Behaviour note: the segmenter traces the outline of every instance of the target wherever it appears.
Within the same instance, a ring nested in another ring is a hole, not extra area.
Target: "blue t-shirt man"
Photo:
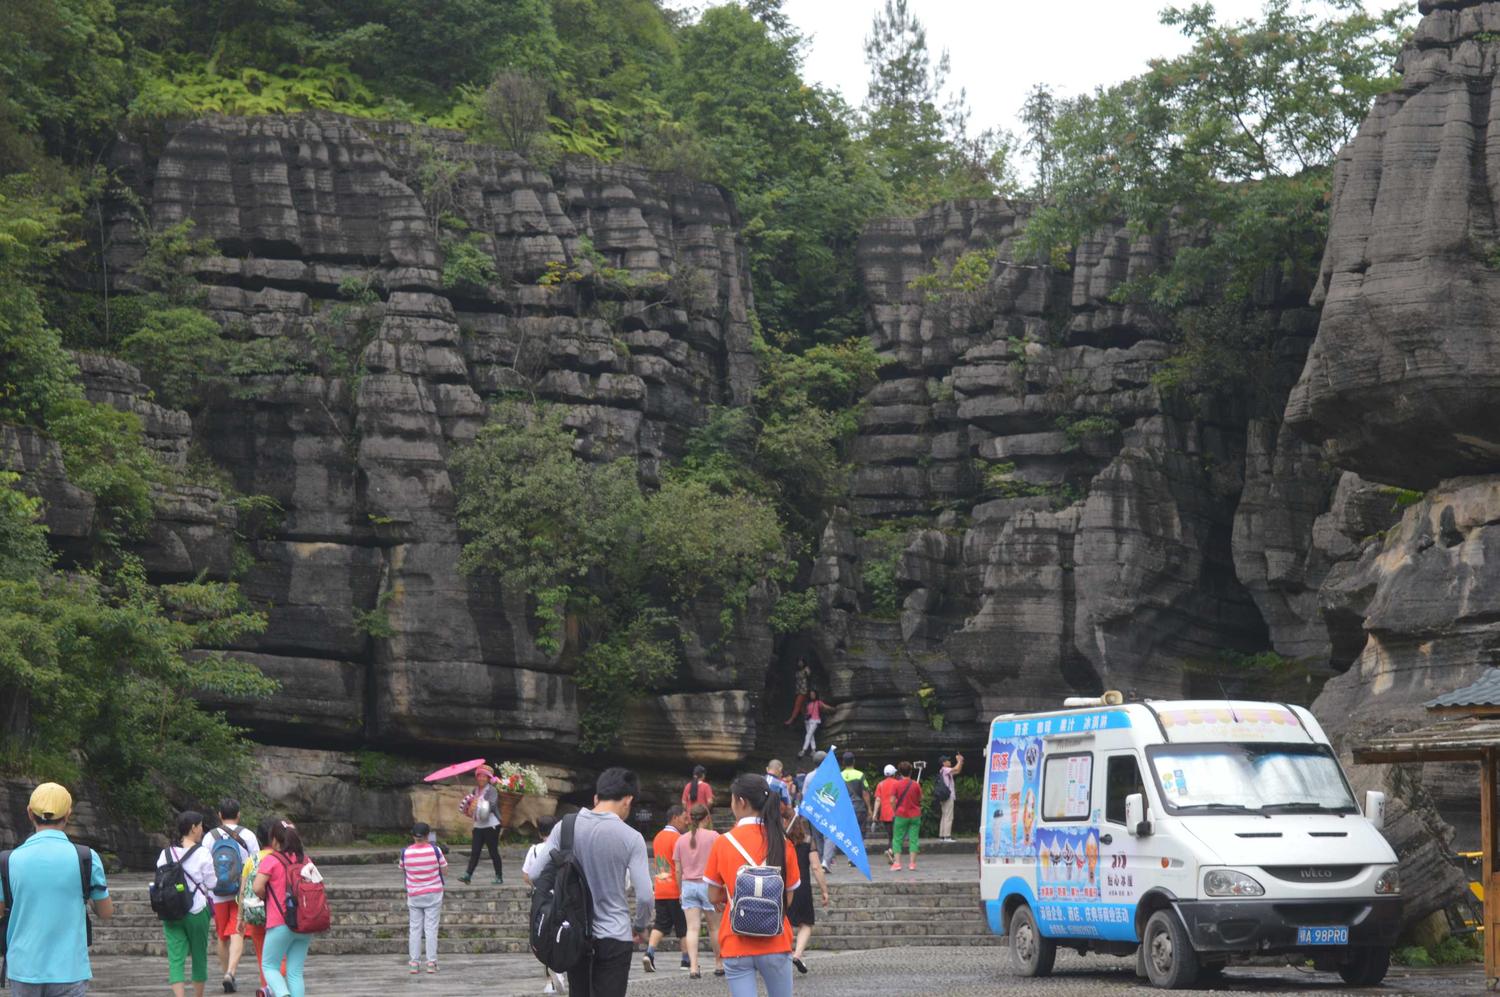
[[[72,805],[70,796],[64,804],[55,794],[49,797],[44,811],[35,810],[41,791],[56,784],[44,784],[33,797],[31,817],[38,830],[11,853],[8,870],[10,887],[6,966],[11,981],[26,984],[66,984],[89,980],[92,976],[88,957],[83,889],[78,851],[62,829]],[[98,853],[91,854],[90,900],[107,901],[109,897],[105,872]]]

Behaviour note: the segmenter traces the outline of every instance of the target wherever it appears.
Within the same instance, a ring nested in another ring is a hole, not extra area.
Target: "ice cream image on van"
[[[1023,818],[1024,842],[1029,846],[1032,841],[1033,828],[1035,821],[1035,803],[1034,792],[1027,788],[1023,808]]]

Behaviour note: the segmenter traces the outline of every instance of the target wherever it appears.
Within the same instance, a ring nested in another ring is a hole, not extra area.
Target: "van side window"
[[[1132,794],[1145,792],[1137,760],[1134,755],[1117,755],[1107,758],[1107,769],[1105,819],[1111,823],[1126,824],[1126,798]]]
[[[1043,819],[1049,821],[1087,820],[1090,814],[1093,757],[1091,753],[1049,756],[1044,765],[1042,796]]]

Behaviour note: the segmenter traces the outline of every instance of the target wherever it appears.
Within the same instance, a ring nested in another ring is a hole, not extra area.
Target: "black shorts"
[[[654,928],[664,934],[672,933],[679,939],[684,938],[687,932],[686,918],[680,900],[676,898],[668,899],[657,898],[654,902]]]

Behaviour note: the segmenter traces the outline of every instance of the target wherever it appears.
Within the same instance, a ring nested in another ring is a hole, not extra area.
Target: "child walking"
[[[445,882],[442,870],[447,866],[446,857],[437,845],[427,840],[431,829],[425,822],[416,822],[411,829],[412,842],[404,848],[398,860],[399,866],[404,870],[409,918],[409,974],[418,974],[424,934],[427,954],[426,969],[429,974],[437,972],[437,942]]]

